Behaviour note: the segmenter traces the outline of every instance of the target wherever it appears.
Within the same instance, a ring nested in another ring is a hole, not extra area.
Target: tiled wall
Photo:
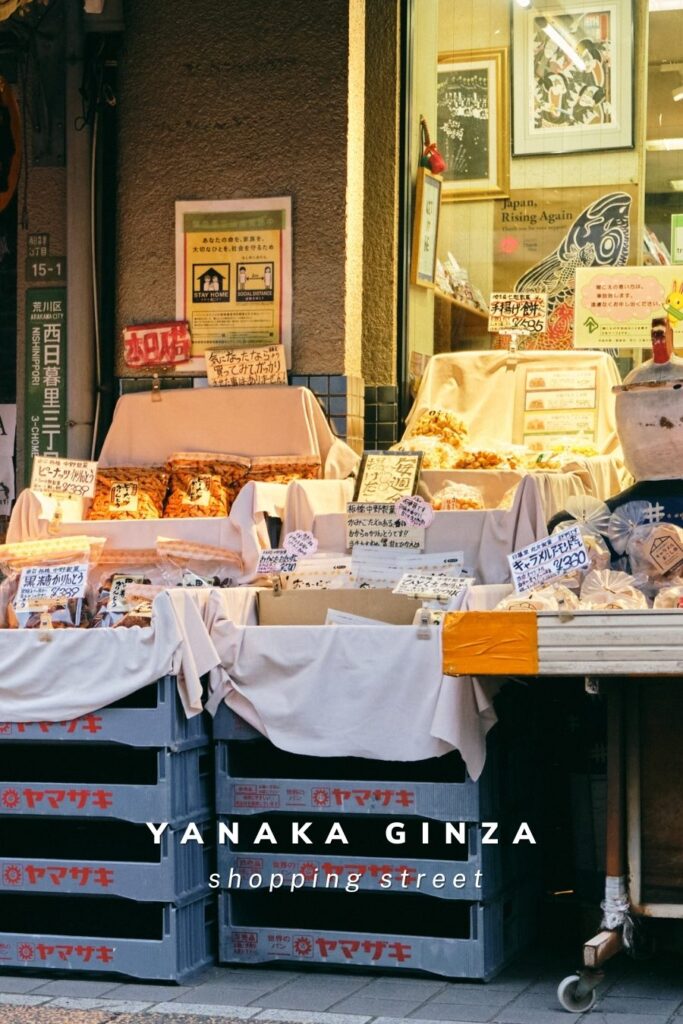
[[[364,388],[362,378],[345,375],[291,375],[291,385],[307,387],[315,394],[327,415],[330,423],[335,434],[346,441],[357,453],[362,453],[364,444]]]
[[[387,449],[399,439],[398,413],[398,388],[394,386],[373,386],[365,388],[365,448],[369,450],[380,450]]]

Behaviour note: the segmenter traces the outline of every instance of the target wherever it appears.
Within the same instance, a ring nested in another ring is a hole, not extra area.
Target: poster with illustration
[[[680,352],[683,348],[683,269],[675,266],[640,266],[626,269],[599,268],[581,268],[577,270],[576,283],[575,346],[579,348],[618,348],[651,347],[651,324],[653,319],[666,317],[674,332],[674,347]]]
[[[602,186],[578,188],[512,191],[507,199],[495,204],[494,223],[494,269],[493,286],[496,291],[546,292],[548,296],[547,332],[526,339],[525,347],[541,349],[570,349],[573,345],[575,271],[580,267],[622,267],[630,261],[632,219],[635,214],[636,186],[628,186],[618,191],[611,191]]]

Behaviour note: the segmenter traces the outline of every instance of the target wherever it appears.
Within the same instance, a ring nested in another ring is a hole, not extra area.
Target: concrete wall
[[[233,0],[227,5],[209,0],[130,0],[124,5],[126,26],[119,82],[119,140],[118,324],[175,316],[174,201],[180,199],[210,199],[287,194],[293,195],[293,369],[300,373],[358,373],[360,369],[363,166],[363,100],[364,0],[300,0]]]

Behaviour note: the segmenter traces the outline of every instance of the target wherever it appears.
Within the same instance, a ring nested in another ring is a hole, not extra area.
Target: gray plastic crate
[[[262,735],[223,702],[219,706],[213,720],[213,740],[246,740],[258,738]]]
[[[488,821],[496,802],[492,783],[494,772],[493,758],[489,757],[486,769],[477,782],[472,781],[463,769],[460,778],[435,782],[419,782],[407,781],[412,773],[417,774],[414,761],[398,765],[400,778],[391,779],[388,769],[397,767],[395,762],[372,761],[365,764],[378,774],[371,781],[340,775],[333,777],[278,777],[278,772],[272,769],[271,777],[232,777],[230,768],[231,744],[219,740],[216,744],[216,809],[219,814],[234,815],[257,814],[270,811],[309,813],[317,811],[335,815],[356,814],[390,815],[398,819],[420,817],[448,821]],[[295,755],[289,755],[292,765],[300,764],[318,771],[327,758],[299,758]],[[332,770],[353,759],[333,759]],[[265,755],[261,759],[262,767],[271,768]],[[231,747],[246,749],[247,743],[239,743]],[[379,773],[387,771],[389,781]]]
[[[408,925],[431,927],[434,917],[434,900],[429,897],[395,897],[399,904],[409,899],[422,902],[421,909],[402,915],[402,927],[382,930],[382,915],[379,909],[367,914],[359,909],[356,927],[334,928],[335,909],[330,900],[340,900],[348,905],[363,898],[360,894],[330,894],[320,913],[326,923],[316,927],[292,927],[295,915],[284,906],[273,907],[273,894],[255,895],[261,902],[252,919],[248,901],[255,899],[252,893],[240,898],[222,893],[219,897],[219,962],[225,964],[287,961],[296,964],[323,964],[329,966],[351,966],[366,969],[394,969],[419,970],[451,978],[489,980],[496,974],[534,938],[538,902],[535,886],[530,884],[490,903],[439,903],[454,918],[447,935],[410,935]],[[323,895],[303,893],[309,907]],[[372,920],[376,930],[367,930],[367,920]],[[374,900],[387,900],[393,897],[375,895]]]
[[[167,747],[173,751],[209,742],[209,717],[205,712],[188,719],[178,695],[176,676],[167,676],[116,703],[75,719],[57,722],[0,723],[0,741],[34,741],[110,742],[140,747]]]
[[[425,856],[402,856],[398,845],[391,856],[359,856],[336,843],[323,853],[305,846],[296,851],[272,852],[259,847],[236,852],[227,844],[217,846],[217,869],[222,887],[234,891],[239,877],[241,889],[249,886],[268,889],[269,884],[287,890],[295,877],[295,883],[312,892],[328,889],[335,891],[334,875],[338,878],[336,888],[342,891],[350,878],[358,883],[359,891],[402,893],[418,893],[448,900],[489,901],[516,881],[530,876],[536,866],[535,849],[506,842],[496,845],[482,845],[482,828],[471,824],[465,846],[454,845],[454,851],[461,850],[460,859],[437,859],[429,856],[429,846],[424,846]]]
[[[177,752],[161,749],[119,748],[116,754],[105,744],[83,746],[43,744],[2,744],[0,748],[0,778],[7,780],[0,782],[0,816],[6,818],[26,815],[55,816],[78,818],[113,818],[133,822],[168,822],[175,827],[191,820],[202,821],[210,811],[211,781],[211,756],[209,747],[195,747]],[[58,781],[42,781],[51,777]]]
[[[215,962],[214,930],[215,926],[215,900],[211,897],[205,897],[180,907],[165,903],[145,905],[145,909],[153,907],[153,934],[134,937],[107,934],[107,906],[112,903],[112,899],[96,899],[101,906],[101,925],[79,933],[56,931],[52,925],[43,931],[33,923],[9,930],[5,915],[0,916],[0,965],[4,968],[68,972],[75,975],[81,972],[105,972],[145,980],[183,982]],[[85,900],[94,901],[88,897],[56,897],[64,906],[65,915],[72,912]],[[141,907],[132,905],[128,913],[132,922],[139,919]],[[46,896],[32,897],[23,899],[46,901]],[[0,896],[0,903],[8,897]]]
[[[179,904],[209,893],[208,882],[213,865],[213,821],[198,822],[198,827],[205,840],[203,845],[191,841],[181,845],[184,829],[165,830],[158,846],[146,825],[115,821],[84,821],[76,823],[71,819],[53,819],[47,829],[39,818],[17,818],[4,830],[0,842],[0,892],[13,892],[108,896],[120,896],[143,902],[171,902]]]

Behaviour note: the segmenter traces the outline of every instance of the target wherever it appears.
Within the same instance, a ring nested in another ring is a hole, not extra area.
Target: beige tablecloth
[[[458,749],[472,778],[479,778],[486,759],[486,733],[497,720],[492,702],[499,682],[482,683],[474,678],[443,676],[440,629],[433,628],[428,639],[418,639],[418,626],[260,626],[239,624],[255,621],[255,591],[212,591],[205,610],[205,620],[227,676],[212,676],[213,695],[209,705],[214,711],[221,700],[281,749],[312,756],[350,756],[399,761],[417,761]]]
[[[248,456],[309,454],[320,456],[324,477],[343,478],[356,470],[360,458],[347,444],[335,437],[316,398],[308,389],[282,386],[254,386],[239,388],[210,388],[160,391],[161,401],[153,401],[149,392],[122,396],[117,403],[112,423],[103,446],[99,461],[102,466],[163,464],[173,451],[223,452]]]
[[[529,474],[520,481],[511,510],[436,512],[432,525],[426,530],[425,551],[431,553],[450,551],[463,551],[465,566],[474,572],[480,583],[504,583],[510,578],[507,555],[547,535],[546,520],[537,485],[533,476]],[[346,550],[346,517],[342,512],[315,515],[311,529],[318,540],[320,551],[341,552]]]
[[[220,683],[222,672],[216,650],[203,623],[198,606],[190,591],[174,590],[159,595],[154,601],[152,622],[149,627],[81,630],[71,629],[43,632],[36,630],[0,630],[0,722],[61,721],[79,717],[111,704],[168,674],[177,675],[179,692],[186,714],[191,717],[202,712],[202,691],[201,676],[212,671],[215,683]]]

